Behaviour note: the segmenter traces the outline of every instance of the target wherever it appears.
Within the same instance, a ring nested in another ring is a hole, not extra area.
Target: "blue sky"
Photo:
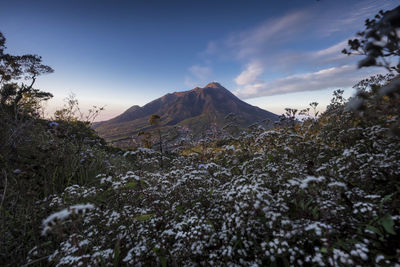
[[[39,78],[36,86],[55,95],[48,105],[49,114],[62,105],[62,100],[72,92],[76,95],[84,111],[92,105],[107,106],[99,119],[109,119],[133,105],[143,105],[169,92],[182,91],[205,85],[211,81],[217,81],[247,102],[279,114],[283,112],[285,107],[303,108],[313,101],[319,102],[322,109],[329,102],[333,89],[344,88],[348,97],[353,93],[351,87],[357,81],[381,70],[356,70],[355,65],[358,58],[343,56],[340,52],[346,45],[346,41],[363,28],[364,20],[376,14],[379,9],[390,9],[396,6],[397,1],[387,0],[317,0],[191,1],[123,1],[82,0],[56,1],[2,0],[0,12],[0,29],[7,38],[8,52],[15,54],[32,53],[41,55],[45,63],[53,67],[56,73]]]

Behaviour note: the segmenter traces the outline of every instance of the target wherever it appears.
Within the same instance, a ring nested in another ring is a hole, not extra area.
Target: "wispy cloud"
[[[217,53],[218,51],[217,43],[214,41],[209,41],[205,50],[200,53],[200,55],[204,56],[213,55]]]
[[[282,53],[277,53],[277,55],[273,56],[273,60],[270,60],[265,66],[272,66],[277,69],[282,70],[295,70],[299,68],[299,67],[312,69],[317,68],[324,68],[335,65],[337,66],[349,64],[356,61],[356,58],[348,56],[340,52],[347,46],[347,39],[339,42],[328,47],[317,50],[304,51],[300,52],[296,52],[292,51],[281,54]],[[265,60],[264,63],[267,63]]]
[[[347,46],[347,39],[338,43],[326,48],[316,51],[313,53],[311,53],[311,56],[317,59],[326,58],[330,59],[334,58],[334,59],[347,57],[345,55],[340,52]]]
[[[188,70],[190,74],[185,77],[185,85],[192,87],[199,86],[202,84],[206,84],[211,79],[212,75],[212,68],[208,66],[194,65],[190,67],[189,66]]]
[[[209,78],[212,72],[211,68],[206,66],[194,65],[190,67],[189,70],[192,75],[201,80],[205,80],[205,79]]]
[[[275,18],[269,19],[244,31],[234,32],[219,40],[210,41],[202,54],[203,56],[212,55],[218,55],[222,58],[234,60],[242,65],[242,71],[236,75],[233,79],[237,86],[235,93],[242,98],[252,98],[261,96],[283,94],[294,92],[324,89],[334,87],[346,87],[351,86],[370,71],[356,71],[355,64],[358,58],[354,57],[348,57],[340,52],[347,46],[347,39],[351,38],[358,30],[362,29],[363,23],[365,19],[374,15],[381,8],[390,8],[392,1],[385,2],[373,0],[367,0],[349,4],[345,7],[338,5],[332,5],[333,9],[328,8],[330,5],[315,5],[306,9],[291,12]],[[332,42],[338,36],[342,36],[340,41]],[[271,81],[271,77],[282,76]]]
[[[229,49],[239,59],[245,59],[262,55],[266,53],[275,46],[292,40],[293,34],[298,34],[303,31],[303,27],[299,25],[305,25],[309,19],[308,11],[300,11],[287,14],[279,18],[268,20],[253,28],[246,31],[231,34],[224,43]]]
[[[247,65],[246,69],[235,78],[235,82],[239,85],[244,85],[257,83],[259,81],[259,77],[264,71],[264,70],[261,63],[256,61]]]
[[[327,36],[337,32],[341,32],[345,29],[352,28],[356,25],[360,25],[360,22],[364,22],[366,18],[371,17],[369,16],[374,15],[381,9],[385,10],[393,7],[393,2],[389,1],[375,0],[367,0],[365,1],[360,1],[356,3],[348,8],[347,12],[338,13],[334,19],[329,17],[321,18],[321,22],[325,24],[325,26],[318,29],[321,36]]]
[[[252,98],[264,96],[283,94],[305,91],[311,91],[332,88],[348,87],[353,85],[358,81],[369,76],[375,70],[357,70],[355,66],[351,65],[343,65],[345,66],[335,67],[324,69],[314,72],[293,75],[267,82],[256,82],[247,84],[235,91],[234,94],[241,98]]]

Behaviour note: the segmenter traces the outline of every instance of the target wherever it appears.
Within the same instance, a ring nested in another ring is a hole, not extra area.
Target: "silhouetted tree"
[[[9,107],[13,108],[15,119],[17,119],[23,98],[28,99],[23,105],[28,113],[32,112],[32,105],[36,104],[42,100],[47,100],[52,97],[52,93],[44,92],[33,87],[38,76],[45,74],[52,73],[53,69],[46,65],[42,64],[42,60],[41,56],[28,54],[20,56],[11,55],[5,52],[6,46],[6,39],[0,31],[0,101],[2,108]],[[18,83],[21,80],[27,81]]]
[[[365,30],[358,33],[358,37],[348,41],[349,49],[344,49],[342,52],[349,55],[356,54],[365,56],[358,64],[359,68],[373,66],[378,66],[386,68],[390,73],[386,75],[377,75],[363,80],[355,85],[357,92],[356,96],[351,99],[347,105],[347,110],[361,111],[359,115],[364,116],[362,111],[371,106],[380,106],[382,100],[386,104],[382,110],[389,115],[398,104],[400,99],[400,39],[399,35],[400,27],[400,6],[390,10],[385,12],[381,10],[373,19],[367,19],[365,22]],[[400,137],[400,121],[391,126],[391,133]],[[383,96],[387,96],[393,100],[388,102]]]
[[[359,68],[371,66],[380,66],[384,67],[391,72],[394,71],[400,74],[400,62],[393,66],[392,57],[400,57],[400,46],[399,48],[400,39],[398,34],[400,27],[400,5],[392,10],[386,11],[385,12],[381,10],[373,19],[367,19],[365,22],[365,29],[357,34],[357,38],[348,41],[349,48],[342,51],[342,53],[349,55],[356,54],[365,56],[365,58],[359,61]]]

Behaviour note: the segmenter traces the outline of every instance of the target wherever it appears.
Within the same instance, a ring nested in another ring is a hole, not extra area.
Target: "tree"
[[[160,124],[161,117],[158,115],[155,114],[151,115],[149,119],[149,123],[153,126],[154,126],[158,127]],[[159,141],[160,157],[160,165],[161,169],[163,168],[162,153],[163,155],[162,143],[162,139],[161,132],[160,128],[158,128]]]
[[[359,68],[374,66],[378,66],[386,68],[390,73],[386,75],[377,75],[359,82],[355,87],[358,91],[355,97],[352,98],[347,105],[347,109],[360,111],[365,110],[370,107],[379,107],[388,117],[392,116],[392,112],[398,106],[400,99],[400,38],[399,34],[400,30],[400,6],[385,12],[381,10],[373,19],[367,19],[365,22],[365,29],[357,34],[357,38],[348,41],[349,48],[341,52],[350,55],[356,54],[365,56],[358,64]],[[400,122],[391,125],[391,133],[400,137]],[[385,98],[389,96],[389,100]]]
[[[359,68],[374,66],[378,66],[386,68],[391,75],[381,76],[381,83],[384,80],[387,85],[379,86],[379,91],[373,93],[379,98],[385,95],[400,97],[400,79],[397,77],[400,73],[400,38],[399,34],[400,28],[400,6],[390,10],[385,12],[381,10],[373,19],[367,19],[365,22],[365,29],[357,34],[357,38],[348,40],[349,48],[341,52],[348,55],[361,55],[365,56],[358,64]],[[359,97],[354,98],[350,104],[357,109],[361,107],[364,101],[363,92],[359,91]],[[370,83],[368,79],[363,82]],[[379,76],[375,76],[375,81]]]
[[[151,133],[142,131],[141,131],[137,133],[137,135],[139,139],[143,144],[145,148],[149,148],[150,150],[151,146]]]
[[[151,115],[149,119],[149,123],[152,125],[158,126],[160,123],[160,116],[158,115],[154,114],[152,115]]]
[[[5,108],[9,109],[11,107],[16,120],[21,110],[23,110],[31,115],[32,115],[32,108],[36,106],[41,100],[47,100],[52,97],[52,93],[44,92],[33,87],[38,76],[51,73],[54,71],[52,68],[42,63],[42,58],[37,55],[27,54],[20,56],[11,55],[5,52],[6,46],[6,39],[0,31],[0,100],[1,108]],[[21,80],[25,80],[27,82],[18,82]]]
[[[373,19],[367,19],[365,22],[365,29],[357,34],[357,38],[348,41],[349,48],[342,51],[342,53],[349,55],[357,54],[366,56],[358,63],[359,68],[371,66],[380,66],[385,67],[388,71],[400,73],[400,62],[393,66],[393,59],[400,56],[400,38],[398,33],[400,28],[400,5],[394,9],[385,12],[381,10]]]

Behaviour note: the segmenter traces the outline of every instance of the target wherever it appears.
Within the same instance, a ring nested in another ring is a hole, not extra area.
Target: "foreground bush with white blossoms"
[[[164,167],[160,169],[159,152],[147,149],[126,152],[118,156],[132,167],[130,171],[119,171],[111,165],[88,184],[68,186],[62,193],[51,195],[38,203],[42,214],[48,214],[42,218],[40,243],[32,247],[27,257],[27,263],[44,258],[56,266],[169,265],[253,265],[313,265],[324,266],[359,265],[393,266],[400,263],[400,209],[400,142],[398,134],[399,97],[376,98],[374,91],[364,90],[367,97],[362,111],[353,111],[337,90],[327,111],[318,118],[310,116],[300,123],[294,119],[295,111],[290,110],[277,128],[270,130],[255,127],[238,137],[226,137],[222,140],[209,140],[205,150],[200,153],[189,153],[196,148],[188,147],[183,151],[163,155]]]

